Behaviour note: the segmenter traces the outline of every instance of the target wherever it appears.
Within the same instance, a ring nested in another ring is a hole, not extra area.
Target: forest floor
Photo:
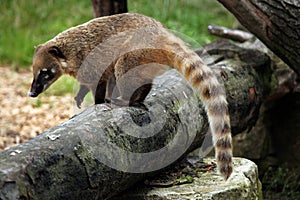
[[[30,88],[32,77],[32,72],[28,69],[17,72],[13,71],[9,66],[0,66],[0,85],[1,83],[0,92],[0,147],[0,151],[15,145],[19,144],[35,137],[46,130],[57,125],[62,122],[68,120],[73,114],[73,110],[74,104],[72,94],[67,94],[63,96],[47,96],[42,94],[37,98],[30,98],[27,94]]]

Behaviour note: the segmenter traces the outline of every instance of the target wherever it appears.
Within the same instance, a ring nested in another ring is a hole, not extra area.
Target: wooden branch
[[[243,26],[245,26],[250,32],[254,34],[262,41],[277,55],[293,69],[294,69],[299,76],[300,73],[300,26],[299,22],[300,16],[300,2],[296,0],[274,0],[270,1],[266,0],[217,0],[220,2],[232,13],[233,13]]]
[[[253,38],[254,36],[251,34],[247,32],[239,30],[231,29],[224,27],[213,25],[209,25],[208,27],[208,31],[210,34],[224,38],[233,40],[239,42],[245,42]]]
[[[0,152],[0,199],[99,199],[106,199],[128,188],[137,182],[171,165],[192,150],[200,146],[207,133],[208,125],[204,111],[199,100],[188,85],[176,71],[170,70],[156,80],[153,88],[144,103],[148,110],[131,107],[116,108],[112,109],[106,105],[96,105],[90,107],[68,121],[50,129],[34,139],[13,148]],[[279,84],[276,78],[276,72],[269,67],[273,64],[267,55],[256,50],[242,48],[225,41],[219,41],[208,45],[204,49],[211,55],[206,61],[225,84],[229,106],[233,134],[252,128],[255,123],[261,103]],[[205,50],[201,50],[197,53],[202,54]]]

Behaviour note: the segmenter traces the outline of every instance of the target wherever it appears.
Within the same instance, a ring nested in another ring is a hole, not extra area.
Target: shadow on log
[[[133,107],[111,108],[107,105],[96,105],[88,108],[68,121],[50,129],[34,139],[13,148],[0,152],[0,199],[106,199],[119,193],[146,177],[154,174],[171,165],[191,151],[200,146],[207,133],[208,127],[206,116],[198,97],[194,95],[192,90],[176,71],[171,70],[156,79],[154,86],[144,103],[147,110]],[[233,134],[251,128],[255,123],[261,103],[280,85],[276,78],[276,71],[268,55],[257,50],[242,48],[222,40],[205,46],[205,50],[211,56],[205,60],[214,70],[219,77],[220,81],[224,81],[227,92]],[[204,49],[197,52],[202,55]]]

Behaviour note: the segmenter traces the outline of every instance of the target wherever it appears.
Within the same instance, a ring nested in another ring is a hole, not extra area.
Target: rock
[[[261,183],[258,177],[258,172],[256,164],[249,160],[242,158],[234,158],[234,172],[228,181],[224,181],[222,177],[217,174],[216,170],[212,170],[205,173],[199,178],[195,178],[192,183],[177,185],[170,187],[153,187],[142,185],[136,186],[136,188],[129,190],[120,196],[113,198],[116,200],[129,200],[127,199],[136,200],[171,200],[175,199],[188,200],[221,200],[252,199],[262,199]],[[210,163],[215,161],[211,158],[206,158],[203,162]]]

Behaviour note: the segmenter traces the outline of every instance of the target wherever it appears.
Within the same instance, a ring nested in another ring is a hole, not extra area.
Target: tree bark
[[[246,27],[250,32],[254,34],[272,50],[277,55],[291,67],[299,76],[300,72],[300,25],[299,21],[300,17],[300,1],[296,0],[217,0],[220,2],[231,12],[235,15],[242,25]]]
[[[166,168],[174,163],[194,149],[200,146],[207,134],[208,126],[206,115],[199,99],[194,94],[192,90],[176,71],[171,70],[156,79],[153,89],[144,102],[147,109],[142,109],[133,107],[111,108],[106,105],[97,105],[90,107],[68,121],[48,130],[36,138],[13,148],[0,152],[0,199],[91,199],[106,199],[128,188],[137,182]],[[274,64],[268,55],[257,50],[242,48],[223,40],[205,46],[204,50],[197,51],[199,55],[205,52],[211,54],[206,59],[206,63],[212,67],[226,87],[233,135],[251,128],[256,121],[260,105],[267,98],[277,92],[279,87],[287,87],[286,93],[292,89],[292,84],[282,85],[283,80],[278,79],[278,71],[290,73],[288,68],[274,68]],[[289,77],[285,76],[288,82],[295,81]],[[149,134],[149,131],[156,134],[144,136],[139,134]]]
[[[124,13],[128,11],[127,6],[127,0],[92,0],[93,12],[94,17],[98,17],[111,15],[115,14]]]

